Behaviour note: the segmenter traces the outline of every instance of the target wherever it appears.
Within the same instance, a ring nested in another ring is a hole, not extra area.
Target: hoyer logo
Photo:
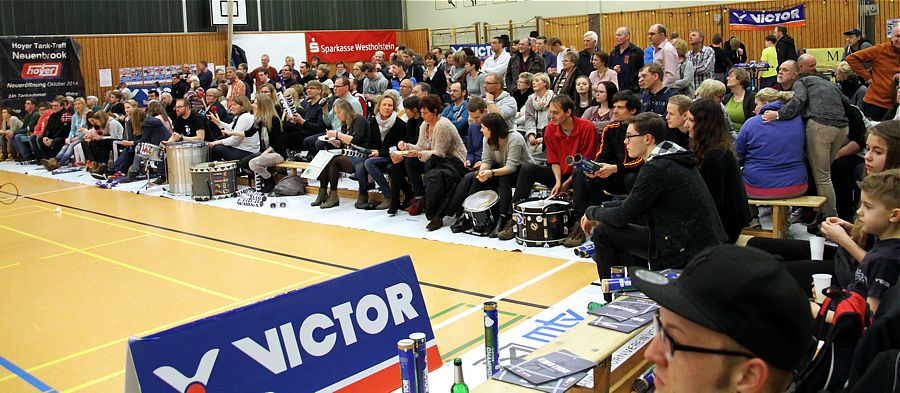
[[[44,79],[57,77],[61,74],[62,66],[62,62],[53,62],[49,63],[24,63],[21,74],[23,79]]]

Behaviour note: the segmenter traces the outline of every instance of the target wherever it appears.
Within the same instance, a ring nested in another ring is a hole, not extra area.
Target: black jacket
[[[153,145],[159,146],[161,142],[167,140],[170,136],[170,132],[161,121],[155,117],[147,117],[142,123],[142,133],[138,142],[141,143],[149,143]]]
[[[747,120],[755,116],[753,112],[756,106],[755,101],[755,92],[750,90],[745,90],[745,95],[742,103],[745,120]],[[728,102],[733,96],[733,92],[729,91],[726,94],[722,103],[724,104]]]
[[[792,60],[796,61],[798,58],[798,56],[793,37],[786,35],[776,42],[776,48],[777,56],[779,64],[781,64],[788,60]]]
[[[629,196],[620,205],[613,207],[592,206],[587,209],[586,216],[592,220],[598,220],[614,226],[623,226],[646,215],[650,234],[648,254],[651,268],[655,270],[684,267],[691,258],[705,248],[724,243],[727,239],[713,201],[702,178],[696,169],[692,153],[682,149],[680,152],[658,155],[648,161],[641,169]]]
[[[742,174],[736,158],[732,153],[717,149],[708,152],[704,155],[702,165],[698,168],[701,175],[713,200],[727,237],[727,242],[732,244],[736,242],[742,230],[749,222],[751,218],[744,186]]]
[[[69,130],[62,118],[65,113],[65,109],[60,111],[53,113],[48,117],[48,121],[44,128],[43,136],[50,139],[63,138],[67,137]]]
[[[624,142],[628,124],[618,121],[614,121],[607,124],[600,133],[600,144],[594,160],[598,162],[617,166],[617,174],[623,176],[628,173],[637,173],[645,161],[641,158],[632,158],[627,155]]]
[[[595,70],[591,60],[592,54],[585,49],[579,52],[578,62],[577,67],[581,75],[590,75],[591,72]],[[595,52],[599,52],[599,48],[595,48]]]
[[[369,118],[368,130],[365,145],[368,148],[377,149],[380,157],[388,157],[389,152],[389,148],[397,145],[399,141],[403,140],[407,129],[406,123],[398,117],[395,121],[392,127],[385,136],[384,140],[381,139],[379,126],[375,117],[380,115],[375,114]]]
[[[732,65],[735,64],[746,63],[748,59],[747,51],[745,46],[742,42],[738,48],[732,48],[730,44],[730,39],[724,41],[722,50],[728,55],[729,61]],[[739,53],[738,49],[743,49],[743,54]]]
[[[437,95],[443,99],[447,94],[447,90],[448,86],[446,74],[440,69],[436,67],[435,71],[431,78],[426,78],[422,80],[417,80],[417,82],[423,82],[428,84],[431,88],[432,93]],[[360,88],[363,83],[359,83]]]
[[[512,54],[508,64],[508,68],[505,79],[506,90],[511,94],[518,89],[517,88],[518,75],[522,72],[522,65],[525,61],[520,53],[517,52]],[[544,72],[545,68],[544,62],[542,56],[532,52],[525,66],[524,72],[528,72],[535,75]]]

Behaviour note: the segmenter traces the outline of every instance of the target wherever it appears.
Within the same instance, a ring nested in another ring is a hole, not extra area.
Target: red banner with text
[[[386,60],[395,51],[397,46],[396,31],[332,31],[328,32],[306,32],[307,57],[318,56],[320,60],[327,63],[365,61],[369,61],[377,51],[384,51]]]

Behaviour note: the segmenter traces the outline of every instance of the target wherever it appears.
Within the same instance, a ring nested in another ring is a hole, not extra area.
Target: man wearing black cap
[[[868,48],[872,46],[870,42],[862,39],[862,32],[858,29],[854,28],[844,32],[845,41],[847,45],[846,46],[841,60],[844,61],[851,54],[860,50]]]
[[[812,354],[815,344],[813,337],[813,321],[806,296],[780,262],[764,251],[730,245],[707,248],[690,261],[678,279],[674,280],[648,270],[639,269],[631,276],[638,288],[661,306],[656,318],[656,336],[647,347],[644,357],[656,365],[654,373],[656,392],[712,392],[773,393],[785,391],[792,379],[792,371],[800,367]]]

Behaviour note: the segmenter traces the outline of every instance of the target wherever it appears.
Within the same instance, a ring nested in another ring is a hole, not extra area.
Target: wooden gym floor
[[[129,336],[141,336],[338,276],[408,253],[414,262],[442,356],[446,358],[477,346],[482,333],[480,303],[501,295],[501,324],[511,327],[590,283],[597,276],[594,264],[384,234],[280,218],[98,188],[39,177],[0,171],[0,184],[14,183],[22,196],[14,203],[0,205],[0,392],[111,392],[123,390],[126,341]],[[10,203],[10,195],[0,195],[0,200]],[[19,376],[8,369],[20,367]]]

